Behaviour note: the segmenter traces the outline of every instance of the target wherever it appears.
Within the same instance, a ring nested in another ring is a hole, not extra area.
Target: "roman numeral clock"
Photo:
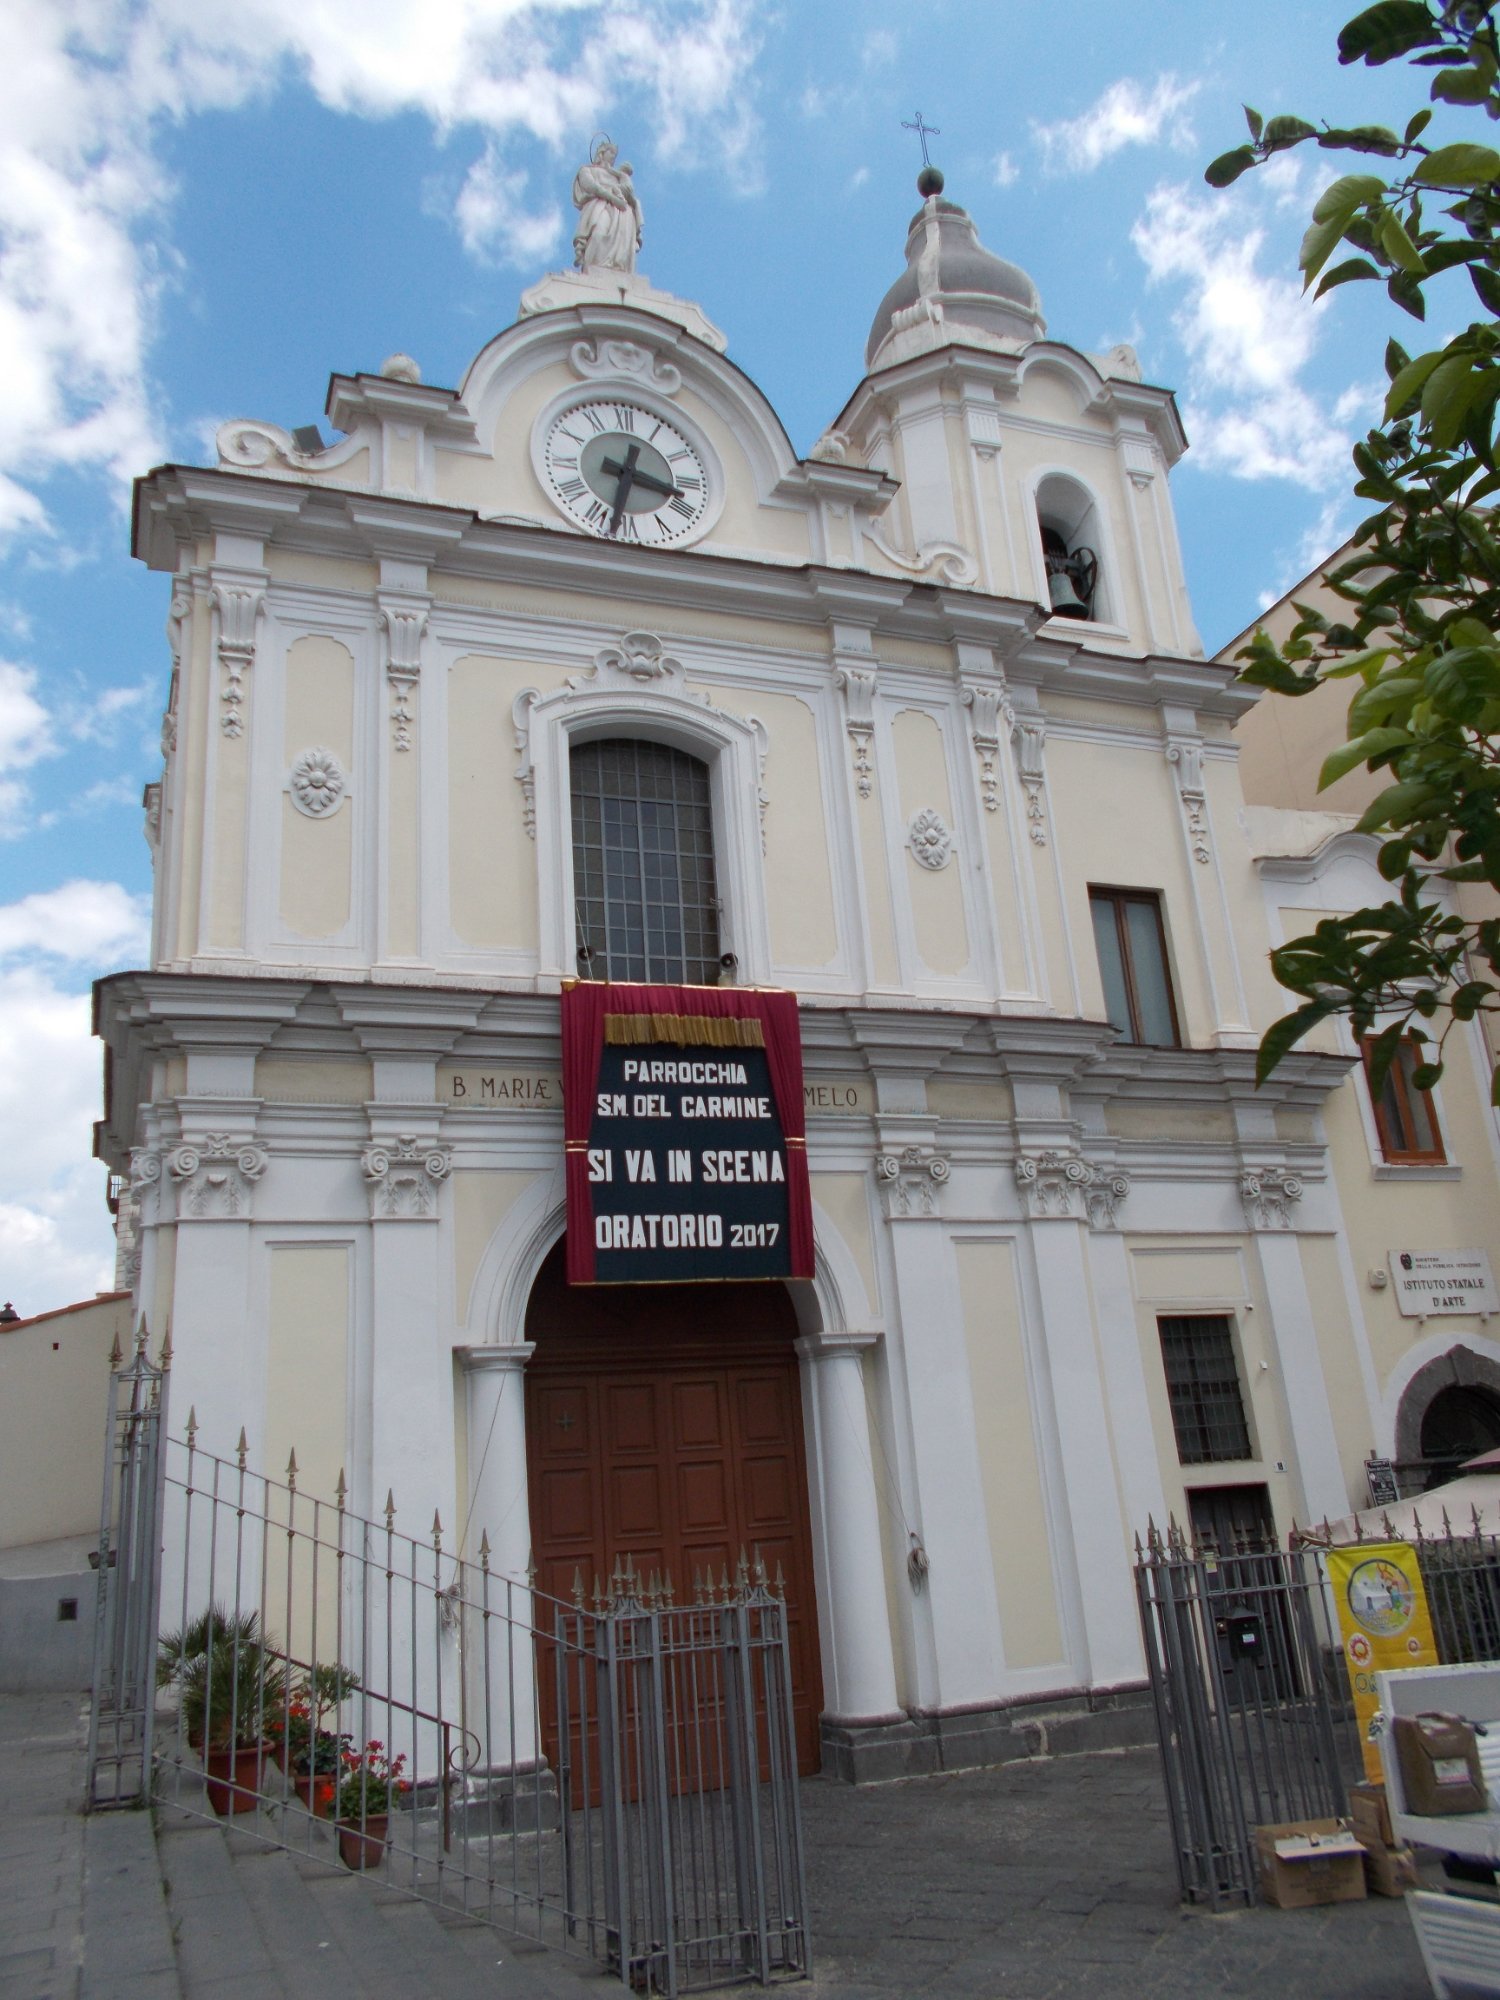
[[[573,403],[551,419],[540,439],[540,469],[551,498],[572,521],[599,537],[646,546],[666,546],[683,541],[702,525],[710,503],[709,478],[702,455],[676,424],[643,405],[624,400],[589,399]]]

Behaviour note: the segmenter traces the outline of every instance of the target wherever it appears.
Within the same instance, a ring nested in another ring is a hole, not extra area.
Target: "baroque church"
[[[625,1555],[682,1576],[755,1547],[786,1582],[802,1763],[863,1779],[990,1761],[1034,1717],[1080,1742],[1144,1724],[1132,1541],[1171,1514],[1213,1537],[1272,1531],[1364,1503],[1366,1458],[1393,1452],[1402,1396],[1457,1334],[1500,1384],[1486,1315],[1414,1325],[1365,1274],[1402,1227],[1371,1208],[1367,1113],[1333,1130],[1358,1060],[1332,1030],[1254,1086],[1257,1038],[1283,1008],[1266,961],[1278,916],[1266,856],[1292,881],[1310,849],[1245,814],[1234,726],[1254,701],[1194,631],[1167,477],[1187,443],[1172,393],[1146,382],[1130,347],[1094,355],[1049,334],[1037,288],[924,173],[900,273],[872,315],[862,376],[805,458],[703,311],[637,272],[641,200],[605,144],[575,182],[576,265],[535,283],[455,388],[429,385],[408,356],[330,383],[334,443],[263,420],[226,423],[213,467],[159,466],[137,485],[133,547],[171,592],[164,772],[146,798],[156,886],[150,967],[99,984],[107,1084],[98,1151],[125,1185],[121,1230],[137,1312],[173,1334],[171,1426],[275,1476],[295,1450],[299,1489],[451,1525],[461,1549],[559,1596]],[[560,995],[576,980],[789,990],[797,1000],[813,1242],[811,1276],[763,1283],[569,1284]],[[1494,1122],[1466,1094],[1442,1114],[1494,1213]],[[1405,1225],[1436,1249],[1486,1239],[1436,1206]],[[1351,1250],[1350,1205],[1377,1241]]]

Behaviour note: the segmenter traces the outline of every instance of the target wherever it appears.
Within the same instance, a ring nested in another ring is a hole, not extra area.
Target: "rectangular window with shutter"
[[[1377,1088],[1371,1075],[1376,1037],[1366,1037],[1361,1045],[1366,1084],[1369,1088],[1382,1155],[1386,1162],[1396,1164],[1443,1164],[1446,1157],[1434,1103],[1429,1092],[1417,1087],[1412,1076],[1424,1060],[1423,1046],[1408,1036],[1400,1042],[1382,1084]]]
[[[1172,1047],[1181,1044],[1168,964],[1159,897],[1153,892],[1090,887],[1089,898],[1107,1012],[1111,1022],[1125,1041],[1141,1045]]]

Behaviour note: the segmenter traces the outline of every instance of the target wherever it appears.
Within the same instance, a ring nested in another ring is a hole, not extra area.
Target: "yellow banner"
[[[1383,1776],[1378,1747],[1370,1735],[1370,1722],[1378,1707],[1375,1679],[1376,1672],[1440,1664],[1415,1547],[1405,1542],[1359,1544],[1329,1549],[1326,1558],[1329,1582],[1335,1598],[1367,1777],[1378,1783]]]

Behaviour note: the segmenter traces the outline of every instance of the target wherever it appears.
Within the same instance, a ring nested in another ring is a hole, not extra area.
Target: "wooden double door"
[[[799,1769],[818,1770],[821,1683],[794,1313],[781,1285],[568,1288],[559,1245],[537,1278],[528,1309],[526,1336],[537,1344],[524,1376],[533,1555],[540,1589],[566,1602],[581,1575],[587,1598],[628,1557],[641,1577],[670,1575],[678,1603],[692,1603],[696,1577],[734,1577],[741,1550],[782,1574],[786,1593]],[[555,1730],[544,1691],[544,1727]]]

